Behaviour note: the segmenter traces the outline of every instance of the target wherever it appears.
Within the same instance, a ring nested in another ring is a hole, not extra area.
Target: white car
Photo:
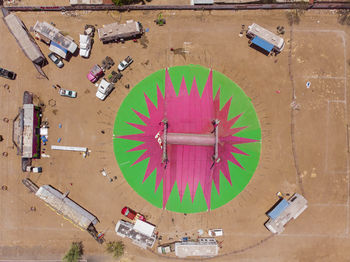
[[[86,35],[80,35],[80,50],[79,52],[80,56],[85,57],[85,58],[89,57],[91,49],[91,40],[90,36]]]
[[[66,90],[61,88],[59,91],[59,94],[62,96],[66,96],[71,98],[75,98],[77,97],[77,93],[76,91]]]
[[[59,58],[56,54],[52,53],[51,52],[48,56],[50,59],[57,67],[62,68],[64,65],[61,58]]]
[[[114,88],[114,85],[111,83],[110,83],[104,79],[102,79],[98,86],[98,89],[96,93],[96,97],[103,101],[111,92]]]

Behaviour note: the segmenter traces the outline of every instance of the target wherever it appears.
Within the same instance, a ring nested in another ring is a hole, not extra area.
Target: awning
[[[278,204],[278,205],[273,208],[267,215],[272,219],[276,219],[289,205],[288,201],[287,201],[284,199],[282,199]]]
[[[256,36],[252,39],[252,43],[255,45],[260,47],[270,53],[274,46],[274,45],[257,36]]]
[[[67,55],[67,50],[60,45],[53,41],[51,41],[50,44],[49,50],[57,54],[63,58],[65,59]]]

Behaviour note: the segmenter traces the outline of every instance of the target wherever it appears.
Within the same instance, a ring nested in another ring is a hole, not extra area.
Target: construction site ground
[[[123,240],[114,233],[115,222],[123,218],[120,212],[123,206],[128,206],[145,215],[150,222],[156,225],[162,243],[172,242],[186,236],[196,239],[198,229],[222,228],[225,236],[218,238],[222,246],[217,257],[210,261],[348,261],[350,256],[349,175],[348,100],[350,45],[350,27],[339,25],[334,11],[310,11],[303,14],[299,24],[288,26],[286,11],[206,12],[199,11],[163,12],[167,25],[160,27],[154,23],[158,12],[145,11],[141,12],[80,12],[63,14],[59,12],[17,13],[29,29],[37,20],[51,22],[79,42],[79,33],[83,33],[85,24],[101,25],[132,19],[139,21],[148,29],[144,37],[136,42],[114,43],[103,45],[96,36],[89,60],[74,55],[61,70],[51,62],[43,68],[50,80],[41,78],[32,64],[25,56],[3,22],[0,22],[0,66],[18,73],[17,80],[11,81],[0,77],[0,134],[5,138],[0,144],[0,186],[6,185],[8,190],[0,190],[0,261],[17,260],[59,260],[69,248],[72,241],[84,241],[84,259],[91,261],[114,261],[105,251],[105,245],[100,245],[88,234],[57,215],[23,186],[20,180],[29,176],[38,186],[50,184],[62,192],[70,191],[69,197],[99,218],[98,230],[104,232],[107,241]],[[159,69],[183,64],[198,64],[220,71],[237,83],[252,100],[260,120],[262,131],[262,151],[259,165],[251,181],[241,194],[223,207],[205,213],[193,214],[182,214],[156,208],[135,193],[123,178],[114,156],[112,140],[114,120],[120,104],[130,91],[123,87],[129,83],[131,88],[149,74]],[[35,93],[35,102],[44,103],[43,118],[49,122],[49,139],[45,153],[51,157],[34,161],[34,166],[43,166],[43,174],[22,173],[20,159],[12,143],[12,122],[22,104],[23,94],[25,90]],[[309,200],[309,207],[298,219],[289,223],[282,235],[273,235],[263,226],[268,217],[264,214],[278,199],[276,195],[279,191],[283,193],[302,193]],[[87,80],[86,75],[94,64],[99,63],[108,55],[117,63],[130,54],[135,62],[123,72],[123,77],[109,97],[103,102],[95,97],[96,87]],[[239,36],[243,24],[247,27],[253,21],[275,32],[277,25],[285,27],[285,49],[277,56],[267,56],[248,46],[248,38]],[[123,239],[127,249],[122,261],[165,261],[176,259],[174,255],[158,255],[155,248],[151,251],[138,248],[127,239]],[[88,147],[91,152],[87,159],[77,152],[52,151],[49,146],[57,144],[57,138],[62,138],[60,145]],[[56,84],[79,93],[76,99],[62,97],[51,87]],[[99,173],[103,167],[111,177],[117,176],[117,180],[111,182]],[[46,56],[49,52],[48,46],[40,41],[39,45]],[[174,54],[169,48],[180,50]],[[8,157],[3,156],[1,152],[8,152]],[[10,119],[7,124],[2,118]],[[308,81],[312,84],[307,88]]]

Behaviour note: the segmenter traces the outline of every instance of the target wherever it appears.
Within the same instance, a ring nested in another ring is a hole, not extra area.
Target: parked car
[[[75,98],[77,97],[77,93],[76,91],[66,90],[61,88],[59,91],[59,94],[62,96],[66,96],[71,98]]]
[[[61,58],[57,55],[53,53],[50,53],[48,56],[50,59],[57,67],[61,68],[65,65],[64,64]]]
[[[79,53],[81,57],[83,57],[88,58],[90,54],[91,48],[91,40],[90,36],[86,35],[80,35],[80,49]]]
[[[97,64],[90,70],[90,71],[87,76],[88,79],[93,83],[95,83],[98,79],[104,75],[103,69]]]
[[[111,92],[114,88],[114,85],[111,83],[110,83],[104,79],[103,78],[99,84],[98,89],[96,93],[96,97],[103,101]]]
[[[122,61],[120,63],[118,66],[118,70],[121,71],[125,70],[133,61],[133,59],[129,56],[127,57]]]
[[[121,211],[122,214],[132,220],[134,220],[136,218],[143,221],[146,221],[145,217],[142,215],[133,210],[128,207],[125,206]]]
[[[0,68],[0,76],[1,76],[8,79],[14,80],[16,77],[16,73],[13,72],[5,69],[4,68]]]

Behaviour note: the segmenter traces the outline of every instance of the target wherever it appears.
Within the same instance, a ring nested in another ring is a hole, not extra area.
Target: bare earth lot
[[[51,157],[36,160],[34,164],[43,166],[43,174],[30,174],[30,178],[39,185],[50,184],[62,192],[70,190],[70,197],[99,218],[98,230],[105,232],[107,241],[120,239],[114,232],[115,223],[121,218],[120,210],[125,204],[144,214],[156,225],[165,244],[186,235],[196,238],[198,229],[224,228],[221,256],[211,261],[348,261],[350,256],[349,207],[348,101],[350,47],[349,27],[340,26],[332,12],[311,11],[302,16],[300,25],[288,26],[285,11],[263,12],[163,12],[168,24],[158,28],[154,23],[157,12],[142,12],[80,12],[68,15],[57,13],[17,13],[29,29],[37,20],[51,22],[74,38],[77,43],[86,23],[101,25],[115,21],[140,20],[149,31],[143,41],[104,45],[95,37],[91,58],[72,57],[61,70],[51,63],[43,68],[50,80],[40,79],[35,69],[19,48],[4,24],[0,21],[0,66],[14,71],[19,75],[14,82],[0,77],[0,133],[6,138],[0,145],[0,153],[8,151],[8,157],[0,156],[0,185],[8,185],[8,191],[0,191],[0,261],[34,259],[60,259],[73,241],[83,241],[86,259],[90,261],[108,261],[112,259],[104,253],[104,246],[100,246],[85,232],[81,231],[49,209],[22,185],[21,180],[28,175],[21,172],[20,159],[11,143],[12,124],[3,122],[4,116],[12,120],[17,114],[25,90],[32,91],[45,106],[44,116],[50,123],[49,142],[45,152]],[[129,91],[123,85],[130,84],[131,88],[149,74],[161,68],[186,64],[199,64],[222,72],[238,84],[252,100],[260,119],[263,135],[262,151],[260,163],[250,183],[238,197],[223,207],[207,213],[184,215],[155,208],[135,193],[124,179],[115,160],[112,144],[113,123],[119,106]],[[272,237],[262,224],[267,220],[265,213],[277,200],[275,193],[279,191],[286,193],[302,192],[309,201],[309,208],[296,220],[288,224],[283,234]],[[92,65],[100,62],[107,54],[117,62],[130,54],[135,60],[111,95],[103,103],[95,97],[96,87],[85,78]],[[268,57],[249,47],[246,38],[238,36],[242,24],[248,25],[255,22],[273,30],[279,25],[286,26],[286,47],[278,57]],[[167,257],[142,250],[125,240],[127,248],[123,261],[168,261]],[[86,160],[79,153],[51,151],[49,146],[56,143],[60,136],[62,145],[85,146],[92,151]],[[78,91],[78,98],[73,100],[59,96],[51,84]],[[98,173],[101,167],[119,178],[111,184]],[[187,50],[185,56],[175,55],[170,51],[171,47]],[[45,43],[38,43],[46,55],[50,52]],[[57,102],[53,108],[47,104],[52,98]],[[306,88],[306,81],[312,82],[310,88]],[[36,206],[36,212],[29,211],[32,206]],[[296,99],[292,110],[293,92]],[[2,87],[9,83],[9,91]]]

